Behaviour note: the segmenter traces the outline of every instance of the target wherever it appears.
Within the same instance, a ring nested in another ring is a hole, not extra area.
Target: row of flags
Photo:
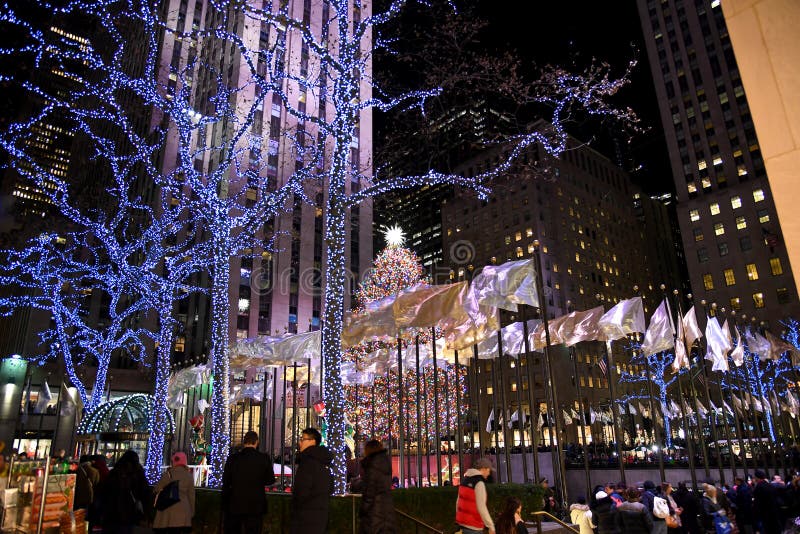
[[[27,422],[27,418],[29,411],[35,414],[42,414],[46,412],[47,407],[54,398],[46,378],[39,390],[38,397],[31,410],[31,400],[33,388],[29,377],[24,395],[25,401],[22,417],[24,422]],[[77,402],[73,391],[62,383],[60,392],[61,391],[59,416],[71,416],[75,414],[77,406]]]

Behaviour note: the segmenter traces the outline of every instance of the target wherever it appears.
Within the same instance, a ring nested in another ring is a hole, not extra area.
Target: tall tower
[[[317,205],[307,205],[295,197],[291,213],[266,222],[247,254],[233,260],[229,295],[231,306],[230,327],[236,338],[301,332],[320,328],[324,269],[324,192],[310,195]],[[324,138],[312,123],[308,123],[289,113],[278,94],[264,95],[264,104],[257,111],[249,131],[249,172],[247,182],[241,180],[231,187],[250,188],[243,197],[253,201],[257,192],[256,182],[271,191],[284,184],[289,176],[305,164],[293,141],[301,137],[324,146]],[[279,61],[282,70],[299,78],[325,75],[314,72],[313,56],[303,44],[299,34],[247,18],[233,9],[223,14],[205,0],[166,0],[163,16],[176,30],[188,32],[226,20],[229,31],[237,34],[249,49],[271,51],[258,56],[257,71],[262,74],[272,68],[266,61]],[[213,99],[219,73],[226,73],[230,87],[239,87],[234,106],[247,109],[260,87],[250,82],[251,70],[236,47],[228,41],[219,41],[210,36],[196,42],[167,33],[164,37],[161,53],[161,64],[177,70],[200,59],[192,75],[182,81],[193,84],[193,110],[202,115]],[[350,208],[347,236],[347,267],[350,280],[350,295],[356,288],[360,274],[372,264],[372,209],[370,204]],[[206,353],[209,299],[199,294],[179,304],[178,319],[183,326],[175,347],[177,359],[197,357]],[[309,0],[289,0],[286,4],[292,17],[305,22],[316,36],[326,30],[326,23],[331,16],[328,3]],[[288,80],[283,88],[296,108],[310,115],[322,117],[329,113],[323,93]],[[370,110],[362,110],[357,141],[351,147],[350,164],[363,170],[369,168],[372,154],[372,119]],[[228,133],[226,123],[220,121],[204,132],[207,142],[214,143]],[[216,163],[214,153],[209,152],[195,162],[195,167],[209,173]],[[165,153],[163,163],[165,170],[175,159],[175,154]],[[169,79],[164,83],[173,90],[182,80]],[[367,9],[363,4],[354,8],[354,19]]]
[[[654,80],[677,193],[677,208],[691,284],[697,300],[703,299],[756,318],[777,328],[782,318],[799,315],[800,305],[761,151],[724,17],[720,0],[637,0],[645,40]]]

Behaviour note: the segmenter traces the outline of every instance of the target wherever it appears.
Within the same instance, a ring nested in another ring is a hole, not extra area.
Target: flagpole
[[[455,433],[458,447],[457,451],[459,466],[459,477],[461,480],[463,465],[463,447],[464,443],[463,434],[463,417],[462,419],[460,400],[461,392],[460,367],[457,349],[454,353],[454,360],[455,374],[454,378],[455,382],[456,406],[456,422]],[[451,483],[455,485],[455,481],[451,479]]]
[[[624,460],[622,452],[621,433],[617,416],[613,403],[616,396],[614,384],[614,373],[615,367],[612,348],[612,341],[609,340],[605,342],[606,358],[608,362],[607,369],[607,377],[610,399],[611,410],[614,439],[621,482],[626,483]]]
[[[483,429],[484,429],[481,416],[481,385],[479,377],[479,356],[477,344],[473,344],[473,356],[472,361],[474,372],[474,379],[475,387],[470,389],[475,398],[470,397],[470,401],[474,401],[478,425],[477,426],[479,457],[483,456],[484,445],[483,434]],[[476,435],[474,429],[472,432],[473,436]],[[491,436],[489,438],[491,441]]]
[[[490,421],[491,425],[490,429],[494,438],[494,445],[495,465],[499,483],[501,480],[499,465],[500,459],[499,434],[498,423],[502,416],[500,411],[498,398],[499,394],[498,379],[497,374],[498,360],[492,360],[491,369],[492,395],[492,417]]]
[[[583,455],[584,471],[586,487],[586,495],[591,496],[591,481],[588,454],[588,443],[586,438],[585,425],[585,412],[582,393],[577,368],[577,360],[573,346],[569,346],[569,351],[573,369],[573,374],[580,411],[580,418],[579,422],[583,447]],[[567,305],[569,312],[570,304],[568,301]]]
[[[405,439],[405,435],[403,411],[404,396],[403,387],[403,373],[402,346],[400,337],[398,335],[397,342],[397,352],[398,384],[398,449],[399,453],[398,462],[398,471],[401,487],[404,487],[405,474],[404,455]]]
[[[767,475],[770,473],[768,453],[764,443],[764,437],[758,417],[754,402],[752,402],[753,396],[750,385],[754,379],[758,383],[757,375],[753,380],[750,372],[750,362],[747,361],[747,355],[745,355],[744,367],[745,369],[745,377],[747,388],[747,394],[751,400],[750,404],[753,420],[754,433],[758,444],[758,449],[761,456],[760,461]],[[755,367],[758,365],[758,356],[750,351],[750,359]],[[754,323],[756,319],[753,315],[752,319]],[[765,408],[762,405],[762,413]]]
[[[528,397],[530,417],[530,425],[529,429],[532,453],[533,466],[534,470],[534,482],[540,481],[540,475],[538,453],[538,428],[534,427],[538,425],[538,405],[535,400],[534,386],[535,380],[533,372],[532,361],[529,338],[529,332],[527,322],[527,305],[521,305],[521,315],[523,326],[523,343],[526,359],[526,369],[528,388]],[[528,475],[526,469],[525,481],[528,481]],[[534,422],[534,412],[537,416],[537,420]]]
[[[550,335],[548,325],[546,298],[543,287],[541,254],[540,253],[540,243],[537,238],[533,243],[536,266],[534,271],[539,299],[540,309],[545,335],[545,345],[543,352],[547,384],[546,391],[549,395],[554,416],[554,422],[556,434],[555,446],[550,450],[553,458],[554,477],[560,491],[561,509],[566,511],[567,491],[565,475],[566,471],[565,460],[561,446],[562,433],[560,417],[558,413],[558,394],[554,386],[553,372],[550,360]]]
[[[507,477],[506,482],[513,483],[513,477],[510,452],[510,446],[513,445],[513,440],[509,440],[509,432],[510,416],[508,421],[505,420],[505,414],[507,413],[509,404],[507,401],[506,393],[504,355],[502,341],[502,328],[497,332],[498,342],[498,358],[497,360],[499,371],[500,394],[504,418],[502,427],[504,440],[504,457],[506,464],[506,471]]]
[[[419,335],[415,335],[416,367],[416,423],[417,431],[416,435],[417,445],[417,483],[418,487],[422,487],[422,480],[423,476],[422,467],[422,433],[421,410],[421,402],[422,378],[420,370]]]
[[[704,376],[703,384],[708,402],[707,413],[706,419],[710,427],[712,437],[716,446],[718,470],[720,478],[720,484],[725,485],[725,474],[722,462],[722,458],[720,445],[720,441],[715,422],[710,418],[713,411],[710,394],[710,390],[708,382],[710,377],[706,363],[704,358],[699,358],[698,363]],[[702,301],[703,311],[707,314],[705,308],[705,301]],[[712,303],[712,308],[716,310],[716,303]],[[720,312],[725,313],[725,308],[722,308]],[[731,335],[728,330],[727,335]],[[730,442],[728,445],[730,451]],[[702,348],[702,344],[699,346]],[[724,356],[727,358],[727,354]],[[707,349],[707,341],[706,346]]]
[[[517,385],[516,392],[518,411],[518,417],[517,422],[520,439],[520,445],[522,457],[523,483],[529,482],[527,459],[527,448],[525,438],[525,425],[527,421],[523,407],[522,389],[523,389],[521,369],[522,355],[518,355],[516,361],[515,365]]]
[[[728,416],[725,412],[724,397],[722,387],[722,382],[725,375],[725,371],[720,371],[720,377],[717,383],[719,396],[722,406],[720,406],[728,447],[733,476],[735,481],[737,475],[737,468],[732,446],[732,436],[729,423]],[[741,439],[741,432],[739,432],[740,445],[743,455],[742,459],[745,461],[743,463],[745,478],[748,471],[746,463],[746,456],[743,442]],[[736,330],[735,314],[735,310],[731,310],[731,314],[733,318],[734,328]],[[718,448],[718,452],[721,462],[721,454]],[[734,410],[734,419],[736,422],[735,412]],[[737,336],[740,340],[741,344],[741,337]],[[729,373],[730,371],[730,363],[729,365]],[[723,307],[723,313],[725,311]]]

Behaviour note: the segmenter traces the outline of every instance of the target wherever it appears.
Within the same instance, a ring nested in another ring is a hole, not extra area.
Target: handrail
[[[538,522],[539,532],[541,532],[541,517],[537,516],[545,516],[550,518],[557,523],[563,527],[576,534],[580,534],[579,530],[577,530],[570,525],[559,519],[546,511],[541,510],[539,511],[531,512],[531,515],[536,516],[537,524]]]
[[[410,520],[415,523],[417,527],[421,526],[431,532],[435,534],[445,534],[444,531],[439,530],[430,525],[425,523],[419,519],[399,509],[395,508],[395,512]]]

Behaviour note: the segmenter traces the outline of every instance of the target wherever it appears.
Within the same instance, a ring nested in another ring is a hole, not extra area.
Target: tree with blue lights
[[[640,351],[630,360],[633,365],[648,365],[650,370],[650,378],[644,370],[639,374],[630,373],[626,370],[620,374],[620,383],[641,384],[642,388],[640,393],[627,396],[624,400],[638,399],[651,399],[646,389],[647,382],[651,381],[657,388],[656,396],[663,416],[664,424],[664,437],[668,448],[672,446],[671,428],[669,415],[670,411],[668,400],[668,391],[681,374],[676,372],[667,377],[666,371],[671,368],[674,356],[671,352],[664,351],[645,357]],[[650,414],[655,429],[656,423],[655,414]],[[682,368],[680,372],[685,372]]]
[[[346,225],[349,211],[383,193],[426,185],[453,184],[474,190],[482,197],[489,195],[491,179],[509,170],[514,159],[536,144],[555,157],[567,147],[564,123],[577,113],[631,123],[635,118],[629,110],[618,110],[606,102],[628,82],[631,63],[619,79],[612,78],[608,65],[597,64],[577,75],[558,68],[545,68],[532,84],[531,104],[550,110],[549,127],[509,138],[507,158],[489,170],[468,177],[432,169],[407,177],[372,170],[364,158],[356,157],[361,124],[370,125],[372,110],[424,109],[427,99],[441,92],[436,88],[389,95],[371,76],[373,51],[390,52],[392,40],[381,29],[401,12],[408,0],[391,0],[381,13],[373,13],[369,2],[330,0],[314,2],[307,14],[299,2],[226,2],[211,0],[204,4],[208,14],[188,25],[184,14],[165,13],[161,2],[69,0],[51,9],[64,17],[79,15],[93,19],[93,36],[77,46],[37,30],[12,11],[4,11],[0,21],[25,28],[31,35],[23,50],[0,49],[0,56],[21,52],[53,64],[77,82],[74,91],[56,95],[30,82],[22,84],[31,93],[46,97],[41,110],[0,137],[0,144],[11,156],[13,168],[57,199],[70,185],[43,166],[26,167],[25,142],[43,119],[57,114],[90,143],[92,159],[125,176],[144,176],[144,185],[131,181],[116,199],[143,196],[159,207],[175,198],[185,220],[211,249],[204,263],[211,275],[211,328],[210,359],[214,376],[210,486],[218,486],[229,447],[229,289],[231,257],[263,250],[270,238],[264,224],[282,211],[323,193],[324,235],[326,265],[322,332],[325,375],[324,394],[328,415],[328,444],[333,450],[337,494],[345,490],[344,448],[345,406],[340,370],[342,361],[341,333],[346,285]],[[279,153],[278,133],[263,134],[266,112],[277,107],[297,126],[280,134],[289,148]],[[271,158],[280,155],[294,166],[281,184],[270,176]],[[169,358],[156,356],[157,375],[167,373]],[[311,23],[311,12],[324,20],[319,27]],[[161,52],[172,45],[173,60]],[[159,349],[167,342],[166,334],[159,336]],[[256,37],[259,31],[268,38],[262,43]],[[194,237],[188,230],[177,238]]]

